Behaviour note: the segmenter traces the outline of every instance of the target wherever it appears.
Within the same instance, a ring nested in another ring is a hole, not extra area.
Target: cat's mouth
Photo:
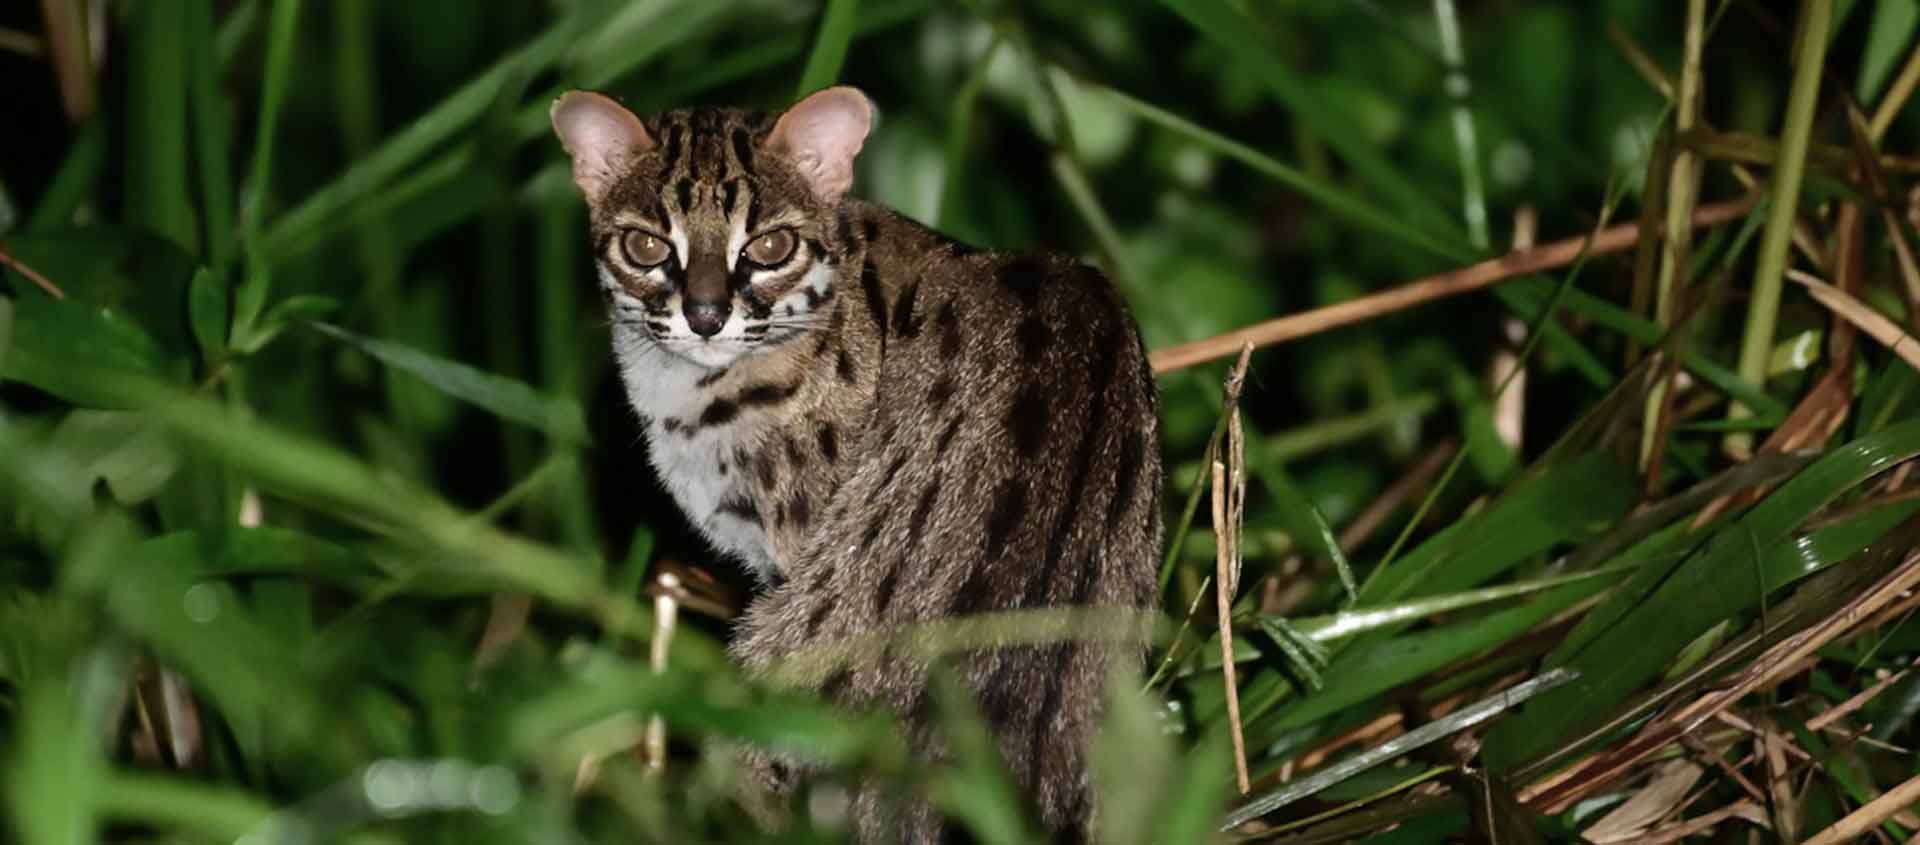
[[[758,343],[740,338],[714,337],[684,337],[656,338],[657,342],[670,353],[705,367],[716,368],[727,366],[755,350]]]

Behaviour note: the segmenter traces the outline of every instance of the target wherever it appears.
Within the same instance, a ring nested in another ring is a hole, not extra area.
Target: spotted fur
[[[644,123],[645,140],[605,182],[585,182],[601,278],[614,318],[613,342],[629,398],[645,422],[651,460],[675,498],[718,550],[744,562],[767,585],[741,619],[732,652],[753,672],[809,687],[849,707],[885,707],[903,716],[912,748],[937,760],[946,746],[928,722],[928,668],[888,652],[798,675],[778,671],[798,657],[853,638],[976,613],[1059,607],[1139,609],[1152,606],[1161,524],[1156,394],[1137,329],[1119,295],[1099,272],[1066,257],[995,252],[961,245],[884,207],[822,191],[807,161],[785,155],[775,119],[733,109],[698,109],[666,113]],[[1094,813],[1087,753],[1111,665],[1140,662],[1139,646],[1066,639],[1055,643],[984,648],[955,656],[951,663],[993,729],[1004,761],[1048,830],[1061,839],[1085,838]],[[727,264],[728,316],[722,331],[704,339],[690,334],[684,309],[693,267],[712,267],[769,227],[789,227],[796,235],[793,257],[775,269]],[[862,788],[854,803],[856,832],[864,842],[942,842],[947,827],[927,805]],[[637,226],[671,239],[677,262],[653,269],[635,267],[621,251],[622,234]],[[806,762],[761,756],[758,767],[768,789],[790,791],[811,772]]]

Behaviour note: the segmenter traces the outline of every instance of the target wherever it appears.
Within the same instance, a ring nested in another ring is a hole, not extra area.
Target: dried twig
[[[1223,677],[1233,747],[1236,779],[1240,794],[1246,795],[1251,789],[1238,701],[1236,672],[1233,658],[1232,605],[1240,574],[1239,528],[1243,512],[1244,487],[1243,474],[1243,441],[1238,412],[1238,405],[1254,345],[1244,344],[1237,363],[1225,381],[1223,411],[1228,422],[1219,458],[1212,461],[1212,512],[1216,544],[1216,590]]]
[[[1920,776],[1915,776],[1877,798],[1864,805],[1810,839],[1805,841],[1804,845],[1834,845],[1845,842],[1856,841],[1879,824],[1920,799]]]
[[[658,578],[659,590],[655,599],[655,634],[652,640],[650,656],[652,671],[657,675],[666,672],[671,641],[676,627],[679,598],[683,591],[678,577],[671,573],[663,573]],[[643,745],[643,758],[646,771],[652,774],[664,773],[666,760],[666,731],[663,717],[657,713],[650,715],[645,731]]]
[[[1650,723],[1623,747],[1580,763],[1575,774],[1564,772],[1523,792],[1523,800],[1545,812],[1558,812],[1630,771],[1633,766],[1716,716],[1722,716],[1739,698],[1805,671],[1815,651],[1852,629],[1920,583],[1920,551],[1915,551],[1878,581],[1811,626],[1781,640],[1728,679],[1719,688]]]
[[[1839,317],[1872,337],[1915,368],[1920,370],[1920,340],[1880,313],[1851,295],[1802,271],[1789,269],[1786,277],[1806,287],[1815,300]]]
[[[0,265],[13,270],[38,286],[55,299],[66,299],[65,293],[49,279],[32,268],[18,260],[5,249],[4,244],[0,244]]]
[[[1155,373],[1166,373],[1225,357],[1246,345],[1264,346],[1293,340],[1341,326],[1361,322],[1432,301],[1481,289],[1512,278],[1566,266],[1580,257],[1616,253],[1635,245],[1640,226],[1635,222],[1609,227],[1591,235],[1571,238],[1419,279],[1381,292],[1309,311],[1251,325],[1222,335],[1157,350],[1151,355]],[[1758,200],[1752,196],[1698,207],[1691,220],[1695,227],[1711,227],[1741,218]]]

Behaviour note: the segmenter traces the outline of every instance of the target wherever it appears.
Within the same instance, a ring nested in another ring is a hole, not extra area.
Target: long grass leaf
[[[859,0],[827,0],[822,13],[813,48],[803,69],[795,96],[802,97],[831,85],[839,78],[841,68],[854,35],[859,5]]]
[[[191,251],[195,242],[192,211],[188,198],[187,52],[182,49],[186,27],[184,3],[142,3],[129,8],[129,79],[135,89],[126,99],[126,128],[140,142],[126,145],[124,218],[127,222],[156,233]]]
[[[1661,668],[1691,640],[1721,620],[1756,606],[1776,584],[1754,584],[1756,550],[1781,549],[1790,559],[1829,563],[1849,556],[1891,526],[1892,522],[1855,524],[1847,531],[1794,540],[1791,533],[1817,510],[1895,463],[1920,454],[1920,420],[1901,423],[1843,446],[1794,477],[1737,520],[1718,531],[1694,553],[1669,566],[1649,568],[1587,617],[1550,660],[1582,671],[1581,682],[1544,700],[1489,738],[1488,760],[1504,766],[1540,753],[1554,741],[1600,715],[1658,674]]]
[[[463,400],[503,418],[541,430],[562,441],[581,444],[587,439],[583,412],[575,401],[544,394],[523,382],[477,369],[468,365],[429,354],[398,343],[358,335],[327,323],[313,323],[314,328],[329,336],[355,347],[385,364],[415,377],[450,396]]]

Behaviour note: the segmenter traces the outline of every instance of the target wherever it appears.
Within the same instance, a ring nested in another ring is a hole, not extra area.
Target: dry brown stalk
[[[1807,721],[1807,728],[1812,731],[1821,731],[1836,721],[1859,709],[1885,689],[1908,675],[1911,669],[1906,669],[1879,679],[1876,683],[1836,706],[1817,715]],[[1915,665],[1920,665],[1920,660],[1916,660]]]
[[[0,244],[0,265],[13,270],[38,286],[55,299],[66,299],[65,293],[49,279],[29,266],[19,261],[6,250],[3,244]]]
[[[1228,333],[1157,350],[1150,356],[1156,373],[1172,372],[1231,355],[1246,345],[1265,346],[1298,339],[1327,330],[1364,321],[1430,302],[1484,288],[1512,278],[1567,266],[1584,255],[1593,256],[1616,253],[1635,245],[1640,224],[1629,223],[1608,227],[1590,235],[1570,238],[1415,280],[1387,290],[1332,305],[1251,325]],[[1735,220],[1749,212],[1758,199],[1750,197],[1699,206],[1691,219],[1694,227],[1707,228]]]
[[[1846,292],[1802,271],[1788,269],[1786,277],[1806,287],[1814,299],[1846,323],[1866,333],[1916,369],[1920,369],[1920,340],[1885,316]]]
[[[1836,845],[1840,843],[1856,841],[1881,823],[1920,799],[1920,776],[1915,776],[1886,793],[1862,806],[1812,838],[1805,841],[1804,845]]]
[[[1802,673],[1816,659],[1814,652],[1867,620],[1920,584],[1920,550],[1915,551],[1868,589],[1862,591],[1819,622],[1779,641],[1716,689],[1649,724],[1624,746],[1581,762],[1577,772],[1556,774],[1552,784],[1536,783],[1522,799],[1544,812],[1555,813],[1617,779],[1639,762],[1674,743],[1678,737],[1725,712],[1741,698]]]
[[[1644,845],[1653,845],[1660,843],[1678,842],[1719,825],[1733,818],[1743,819],[1762,828],[1769,826],[1762,808],[1753,800],[1744,800],[1715,811],[1650,832],[1638,841]]]
[[[1236,782],[1241,795],[1249,794],[1251,787],[1238,699],[1235,663],[1233,658],[1232,603],[1237,590],[1240,573],[1239,529],[1243,515],[1244,490],[1243,469],[1243,438],[1238,411],[1238,403],[1245,382],[1253,346],[1246,343],[1224,386],[1223,413],[1227,415],[1226,437],[1222,444],[1221,458],[1211,462],[1212,514],[1216,544],[1216,587],[1218,622],[1222,655],[1222,670],[1234,756]]]

